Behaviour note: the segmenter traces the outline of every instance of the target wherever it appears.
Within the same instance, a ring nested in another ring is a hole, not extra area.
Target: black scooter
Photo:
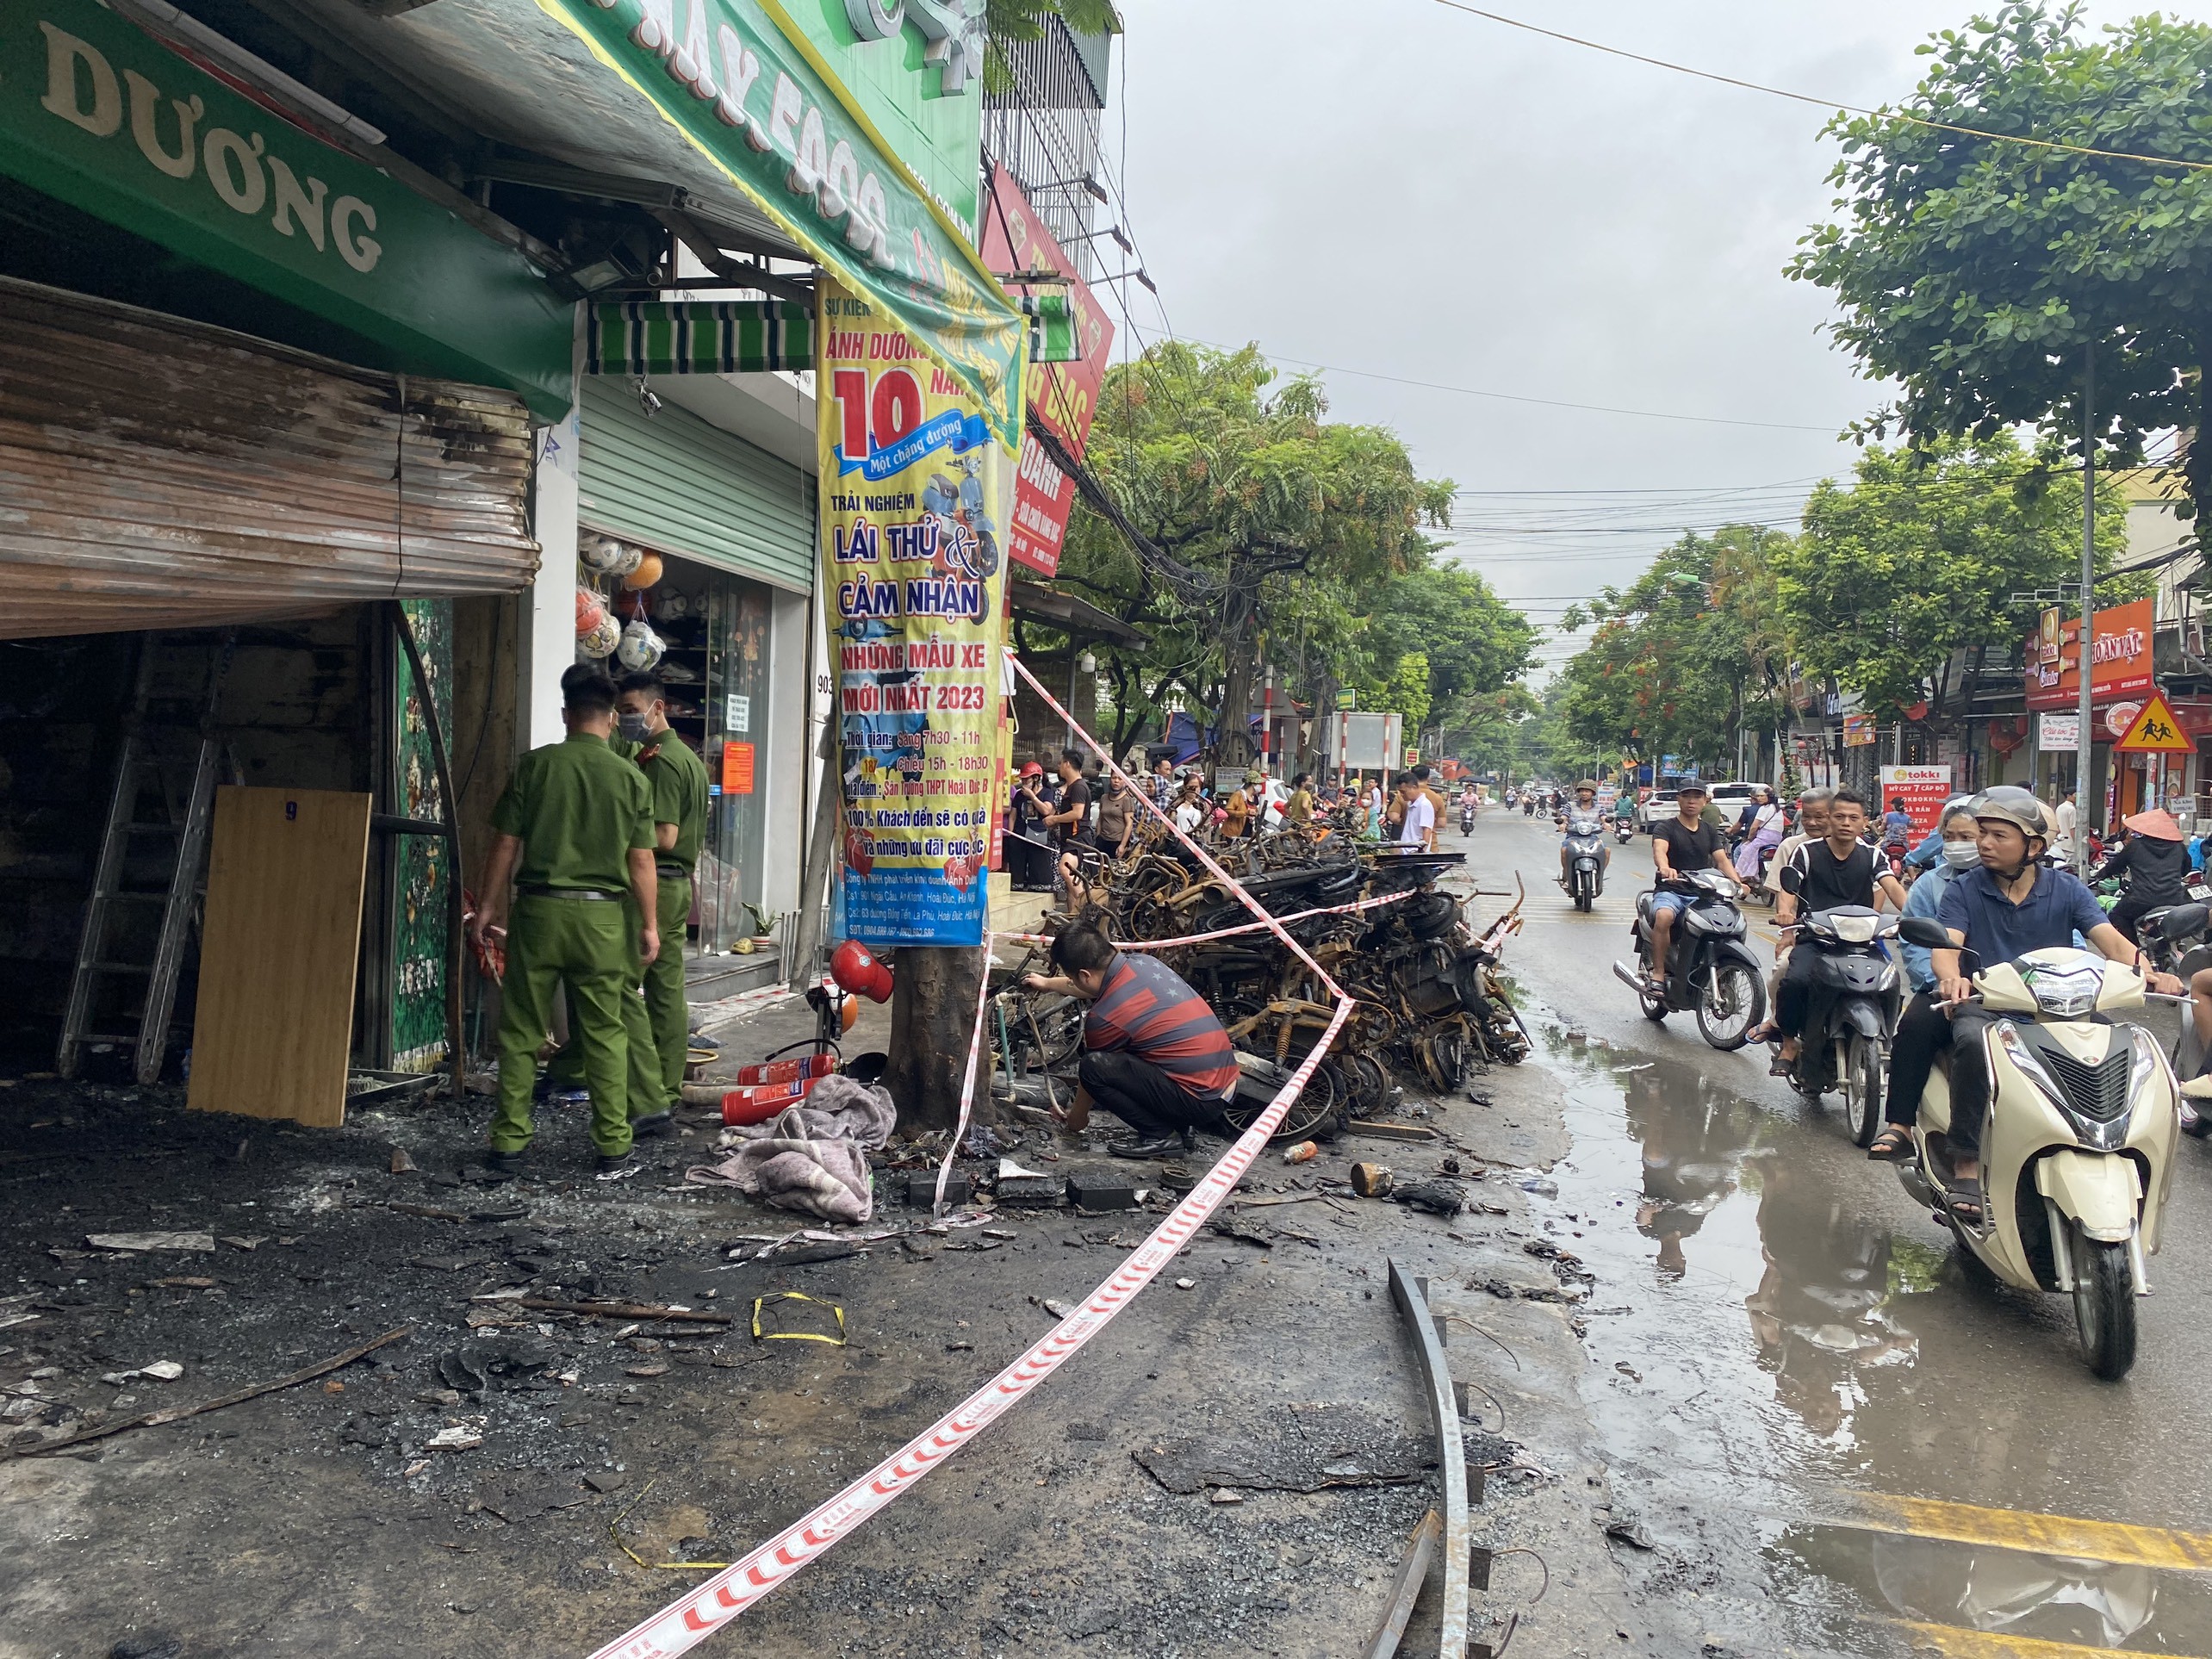
[[[1801,1047],[1788,1080],[1803,1098],[1817,1103],[1824,1094],[1841,1087],[1855,1144],[1863,1148],[1880,1133],[1891,1041],[1903,1010],[1905,990],[1902,974],[1882,942],[1897,933],[1895,919],[1885,924],[1874,910],[1860,906],[1841,906],[1799,916],[1794,948],[1816,953]]]
[[[1746,923],[1736,900],[1739,885],[1724,872],[1708,868],[1680,878],[1669,891],[1689,893],[1693,902],[1677,912],[1672,931],[1664,997],[1657,989],[1652,957],[1653,893],[1639,894],[1634,933],[1637,965],[1616,960],[1615,975],[1637,992],[1645,1016],[1656,1022],[1677,1011],[1694,1010],[1700,1034],[1711,1047],[1724,1051],[1740,1048],[1765,1016],[1767,998],[1762,971],[1746,941]]]

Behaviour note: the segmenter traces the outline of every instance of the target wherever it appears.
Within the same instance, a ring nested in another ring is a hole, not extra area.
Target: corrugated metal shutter
[[[624,382],[585,376],[582,398],[580,517],[594,529],[797,592],[811,592],[814,541],[812,492],[800,469],[717,428],[670,402],[648,419]]]
[[[421,378],[401,381],[196,323],[9,279],[0,279],[0,569],[11,602],[0,609],[0,637],[208,624],[391,598],[513,592],[529,584],[538,562],[525,517],[533,440],[521,400],[506,392]]]

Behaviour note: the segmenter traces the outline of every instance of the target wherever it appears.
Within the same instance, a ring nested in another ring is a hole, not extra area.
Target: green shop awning
[[[594,375],[725,374],[811,370],[815,363],[811,308],[789,301],[650,301],[604,302],[593,306],[587,344],[586,372]]]
[[[514,390],[548,419],[564,414],[572,402],[573,313],[527,261],[386,174],[325,144],[236,93],[94,0],[9,0],[0,21],[0,173],[365,339],[389,355],[385,367]]]
[[[612,301],[593,305],[587,340],[586,372],[592,375],[636,376],[806,371],[815,368],[812,318],[809,308],[789,301]],[[1033,362],[1078,361],[1080,353],[1065,301],[1049,296],[1021,302],[1028,317]]]

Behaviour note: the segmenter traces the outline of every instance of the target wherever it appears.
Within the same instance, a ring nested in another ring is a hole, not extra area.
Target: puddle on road
[[[1864,1653],[1867,1620],[1923,1622],[2058,1642],[2168,1653],[2212,1654],[2212,1588],[2187,1575],[1889,1535],[1824,1523],[1839,1493],[1896,1493],[2015,1510],[2192,1526],[2202,1509],[2177,1497],[2175,1426],[2137,1387],[2097,1385],[2081,1369],[2066,1304],[1967,1283],[1944,1233],[1849,1142],[1836,1112],[1752,1103],[1702,1072],[1703,1046],[1649,1055],[1569,1041],[1561,1027],[1536,1019],[1539,1062],[1563,1081],[1572,1147],[1535,1207],[1550,1237],[1599,1275],[1583,1314],[1591,1364],[1582,1387],[1620,1508],[1634,1511],[1663,1552],[1656,1569],[1672,1589],[1710,1599],[1715,1627],[1769,1625],[1780,1606],[1795,1639]]]

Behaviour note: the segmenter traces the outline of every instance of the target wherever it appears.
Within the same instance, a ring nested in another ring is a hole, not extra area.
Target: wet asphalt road
[[[1941,1227],[1849,1142],[1836,1097],[1814,1109],[1766,1073],[1767,1051],[1714,1052],[1684,1014],[1653,1026],[1609,969],[1627,954],[1634,894],[1650,882],[1649,840],[1619,846],[1596,912],[1578,916],[1556,884],[1557,837],[1547,823],[1493,809],[1466,841],[1446,830],[1483,889],[1528,881],[1527,922],[1507,962],[1541,1025],[1538,1059],[1561,1078],[1574,1150],[1555,1171],[1558,1234],[1600,1274],[1588,1323],[1586,1400],[1615,1489],[1658,1548],[1642,1556],[1645,1594],[1694,1601],[1718,1650],[1813,1655],[1929,1651],[1974,1659],[2077,1659],[2106,1652],[2212,1653],[2212,1145],[2184,1141],[2134,1373],[2120,1385],[2097,1383],[2080,1363],[2069,1301],[1998,1288],[1968,1276]],[[1753,909],[1753,929],[1771,948],[1771,913]],[[2052,1516],[2098,1523],[2056,1531]],[[2170,1039],[2171,1015],[2146,1019]]]

